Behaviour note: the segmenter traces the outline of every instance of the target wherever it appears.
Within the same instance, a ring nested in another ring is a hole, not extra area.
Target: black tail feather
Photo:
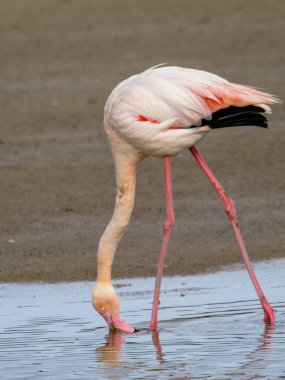
[[[267,121],[266,117],[260,114],[256,113],[244,113],[242,114],[234,115],[215,120],[211,120],[207,125],[212,129],[228,127],[235,126],[247,126],[245,125],[254,126],[260,126],[266,128],[268,127]]]
[[[255,121],[244,119],[245,120],[241,120],[229,123],[230,124],[226,124],[215,126],[210,126],[211,129],[215,129],[228,127],[247,126],[254,126],[261,127],[267,129],[268,127],[268,126],[267,122],[255,120]]]
[[[223,109],[217,111],[212,114],[212,120],[216,120],[229,116],[245,113],[264,113],[265,111],[262,107],[251,105],[248,106],[240,107],[233,106]]]
[[[261,107],[252,105],[247,106],[241,107],[231,106],[227,108],[223,109],[217,111],[212,114],[212,119],[210,120],[203,119],[201,126],[207,125],[212,129],[216,129],[220,128],[242,126],[256,126],[264,128],[268,128],[267,118],[261,114],[266,111]],[[195,126],[191,126],[190,128],[195,128]]]

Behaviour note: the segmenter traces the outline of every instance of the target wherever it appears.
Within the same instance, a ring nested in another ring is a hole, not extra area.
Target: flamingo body
[[[106,103],[104,115],[106,124],[114,130],[127,142],[139,152],[145,155],[157,156],[174,155],[198,142],[208,132],[210,128],[199,128],[202,119],[211,120],[213,112],[232,106],[258,105],[263,108],[265,112],[270,112],[270,108],[264,103],[272,103],[276,101],[272,95],[266,94],[251,87],[233,84],[218,76],[204,71],[177,67],[154,67],[131,77],[121,83],[113,90]],[[189,126],[197,126],[197,128],[189,128]]]

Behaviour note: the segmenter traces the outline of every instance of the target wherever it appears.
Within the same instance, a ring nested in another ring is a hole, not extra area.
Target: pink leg
[[[267,323],[275,323],[274,310],[266,299],[258,281],[255,274],[248,256],[238,223],[236,215],[236,211],[234,203],[227,193],[223,189],[213,174],[210,169],[202,158],[194,146],[189,149],[213,185],[215,189],[223,203],[225,207],[226,212],[232,224],[236,239],[238,244],[249,275],[252,281],[257,293],[264,311],[264,321]]]
[[[152,313],[150,328],[151,331],[157,331],[158,312],[159,300],[161,281],[168,244],[170,237],[172,231],[174,226],[175,220],[173,206],[172,184],[171,173],[171,160],[170,156],[165,156],[164,159],[165,172],[166,192],[166,216],[164,225],[163,230],[163,240],[159,260],[156,281],[154,295]]]

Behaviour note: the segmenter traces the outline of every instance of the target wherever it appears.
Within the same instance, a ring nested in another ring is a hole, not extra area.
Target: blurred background
[[[96,279],[96,252],[98,241],[112,214],[115,195],[113,163],[102,125],[104,103],[114,86],[127,77],[159,63],[163,63],[211,71],[233,82],[257,86],[284,99],[285,57],[285,2],[281,0],[253,0],[249,2],[234,0],[154,0],[20,0],[8,1],[0,0],[0,97],[1,101],[0,124],[0,230],[0,281]],[[213,131],[197,147],[224,187],[235,201],[241,226],[251,258],[256,259],[285,256],[284,169],[284,104],[274,106],[269,130],[247,127]],[[206,271],[241,260],[230,226],[218,197],[191,156],[186,152],[173,160],[174,197],[177,222],[168,252],[166,274],[185,274]],[[117,253],[113,273],[115,277],[154,275],[160,247],[165,208],[163,162],[156,158],[147,158],[139,169],[136,204],[131,223]]]

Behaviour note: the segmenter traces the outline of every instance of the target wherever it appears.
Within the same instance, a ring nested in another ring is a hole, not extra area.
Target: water
[[[270,301],[276,310],[276,325],[266,327],[263,322],[263,313],[247,274],[243,268],[218,272],[206,275],[164,278],[159,317],[159,333],[149,333],[148,328],[151,312],[152,292],[155,279],[140,279],[117,281],[117,289],[121,299],[122,317],[141,330],[134,334],[110,333],[104,321],[94,311],[90,303],[91,283],[86,282],[55,284],[0,284],[0,375],[2,380],[66,379],[184,379],[285,379],[285,259],[255,264],[256,272]]]

